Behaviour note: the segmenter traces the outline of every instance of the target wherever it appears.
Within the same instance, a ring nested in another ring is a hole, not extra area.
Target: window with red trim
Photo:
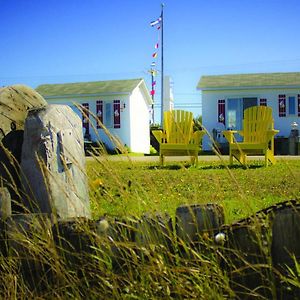
[[[286,95],[282,94],[281,93],[278,97],[278,105],[279,117],[286,117]]]
[[[96,108],[97,124],[97,128],[101,128],[101,124],[103,123],[103,101],[101,100],[97,100],[96,103]]]
[[[84,125],[82,125],[85,130],[84,133],[85,135],[89,135],[89,103],[82,103],[82,124]]]
[[[120,100],[114,100],[113,105],[114,127],[115,128],[120,128],[121,126],[121,116],[120,111],[121,113],[120,106]]]
[[[218,101],[218,122],[223,123],[225,126],[225,100],[223,99],[219,100]]]

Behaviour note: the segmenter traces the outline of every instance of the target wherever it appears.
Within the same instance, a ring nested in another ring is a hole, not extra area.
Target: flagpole
[[[162,2],[161,7],[161,127],[163,128],[164,109],[163,105],[164,101],[163,102],[164,92],[164,55],[163,38],[163,27],[164,23],[163,18],[163,13],[164,5]]]
[[[151,123],[154,124],[154,72],[155,72],[153,68],[151,66],[151,84],[152,88],[151,92],[152,96],[152,119]]]

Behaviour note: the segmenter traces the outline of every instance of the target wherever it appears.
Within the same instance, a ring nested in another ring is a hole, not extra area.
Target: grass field
[[[120,219],[106,218],[110,221],[107,231],[102,231],[102,226],[90,228],[86,222],[62,223],[64,230],[59,240],[52,239],[57,229],[55,225],[48,230],[41,229],[38,216],[28,232],[21,233],[17,230],[12,239],[14,243],[9,255],[0,254],[0,299],[196,299],[245,299],[246,294],[252,299],[275,299],[278,295],[277,287],[286,284],[290,290],[300,289],[300,264],[295,260],[295,267],[284,276],[280,275],[274,280],[274,272],[270,254],[270,244],[264,244],[270,237],[264,240],[259,222],[255,221],[240,238],[246,242],[244,249],[227,247],[226,243],[234,242],[234,239],[227,238],[224,244],[216,245],[212,235],[199,234],[197,243],[191,243],[176,236],[171,228],[167,233],[168,239],[160,226],[158,237],[153,229],[147,232],[146,222],[127,223],[126,217],[138,217],[149,212],[166,212],[173,218],[178,206],[185,204],[217,203],[223,205],[227,224],[231,223],[270,205],[284,200],[300,198],[300,159],[292,160],[280,160],[275,166],[263,167],[261,161],[252,161],[247,169],[237,165],[229,168],[225,163],[217,160],[211,161],[200,161],[198,167],[191,166],[187,163],[169,163],[163,167],[154,162],[137,162],[132,159],[117,161],[108,156],[87,159],[87,170],[90,189],[90,199],[93,218],[98,220],[103,215],[114,216]],[[248,256],[248,243],[255,246],[255,255]],[[134,240],[127,234],[134,229]],[[259,282],[251,288],[252,278]],[[247,282],[244,287],[241,278]],[[49,226],[41,223],[42,227]],[[249,271],[252,277],[248,278]]]
[[[186,163],[169,163],[161,168],[158,163],[127,161],[112,161],[108,159],[96,159],[87,161],[87,165],[90,187],[90,194],[93,217],[97,218],[104,214],[116,216],[139,216],[146,212],[166,212],[173,216],[177,207],[183,204],[217,203],[224,205],[226,222],[230,223],[238,219],[249,215],[260,209],[281,201],[300,198],[300,160],[278,160],[278,164],[265,168],[261,161],[251,161],[247,169],[237,164],[229,167],[216,156],[216,160],[203,162],[201,159],[197,168]]]

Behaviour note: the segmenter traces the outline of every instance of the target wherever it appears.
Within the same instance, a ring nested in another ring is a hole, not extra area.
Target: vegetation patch
[[[300,160],[279,160],[275,166],[263,167],[262,161],[250,161],[249,167],[245,168],[238,164],[228,167],[226,163],[219,161],[199,162],[198,168],[186,163],[168,163],[162,168],[158,163],[136,162],[129,159],[125,161],[113,161],[103,158],[95,158],[99,161],[90,160],[86,163],[91,187],[90,194],[93,216],[97,218],[104,214],[116,216],[139,216],[146,212],[152,211],[165,212],[173,216],[177,207],[184,204],[195,204],[216,203],[224,206],[226,223],[230,223],[252,214],[256,211],[280,201],[300,198]],[[102,183],[97,186],[92,184],[100,179]]]

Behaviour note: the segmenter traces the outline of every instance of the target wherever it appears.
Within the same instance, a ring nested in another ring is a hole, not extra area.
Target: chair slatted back
[[[166,135],[166,143],[184,144],[188,144],[191,138],[193,131],[193,113],[188,111],[180,110],[173,110],[164,112],[164,128]]]
[[[244,111],[243,130],[244,138],[244,142],[253,143],[262,143],[267,141],[267,131],[273,129],[274,123],[272,115],[272,108],[264,106],[254,106],[249,108]]]

